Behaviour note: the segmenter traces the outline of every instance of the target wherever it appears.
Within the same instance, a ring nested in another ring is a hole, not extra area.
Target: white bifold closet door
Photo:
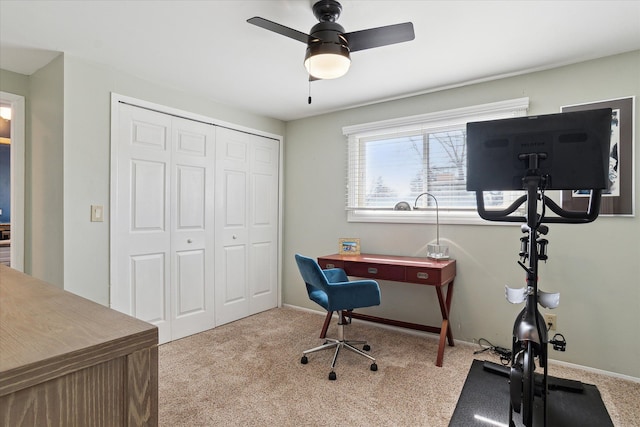
[[[278,262],[278,198],[279,142],[273,139],[224,128],[216,127],[216,134],[216,265],[215,310],[216,326],[226,323],[278,306],[277,266]]]
[[[116,175],[112,182],[112,264],[112,276],[111,304],[113,308],[158,326],[160,344],[214,327],[214,215],[215,127],[206,124],[119,103],[118,120],[118,142],[112,154],[112,173]]]

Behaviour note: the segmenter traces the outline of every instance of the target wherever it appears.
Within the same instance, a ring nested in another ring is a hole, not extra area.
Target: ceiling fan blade
[[[309,35],[288,27],[282,25],[268,20],[260,17],[254,17],[247,20],[248,23],[252,24],[257,26],[271,31],[299,41],[304,43],[308,43]]]
[[[404,23],[368,29],[344,34],[344,37],[348,40],[349,48],[351,52],[394,44],[413,40],[415,36],[412,22]]]

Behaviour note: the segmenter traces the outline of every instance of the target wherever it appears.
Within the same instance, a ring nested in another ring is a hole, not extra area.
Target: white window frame
[[[470,122],[501,119],[526,116],[529,106],[529,97],[515,99],[412,116],[348,126],[343,127],[343,134],[347,137],[346,206],[348,222],[418,223],[436,223],[436,217],[435,212],[422,210],[414,211],[396,211],[391,208],[371,209],[360,209],[350,206],[356,195],[350,194],[349,190],[357,179],[357,171],[350,170],[351,165],[356,163],[353,157],[357,155],[360,140],[374,137],[379,138],[415,131],[436,132],[455,128],[466,127],[466,123]],[[439,223],[444,224],[483,224],[488,223],[479,217],[476,210],[452,210],[440,208],[439,213]]]

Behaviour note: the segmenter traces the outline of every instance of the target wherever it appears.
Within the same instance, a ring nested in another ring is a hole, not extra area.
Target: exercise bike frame
[[[529,264],[518,263],[526,272],[526,293],[525,306],[516,318],[513,328],[510,382],[509,427],[515,427],[514,413],[522,413],[522,422],[527,427],[533,426],[533,413],[535,393],[534,371],[536,357],[540,366],[544,368],[542,390],[544,425],[547,426],[547,411],[548,375],[547,371],[548,351],[548,337],[545,321],[538,308],[538,264],[540,257],[539,246],[545,253],[547,240],[539,242],[540,235],[548,233],[548,227],[543,223],[588,223],[594,221],[599,213],[602,189],[591,190],[589,204],[586,211],[566,211],[544,194],[547,177],[540,175],[537,162],[547,156],[543,153],[522,154],[520,159],[528,161],[528,169],[522,180],[526,195],[520,197],[504,210],[485,210],[483,191],[476,191],[477,210],[481,218],[491,221],[524,223],[521,230],[529,235],[522,239],[527,242],[526,249],[521,255]],[[512,215],[526,202],[526,216]],[[545,212],[547,207],[558,216],[545,217]],[[538,202],[541,206],[541,214],[538,213]],[[542,258],[546,260],[546,253]]]

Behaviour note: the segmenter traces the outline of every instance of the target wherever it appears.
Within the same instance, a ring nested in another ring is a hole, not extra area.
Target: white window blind
[[[441,217],[448,213],[459,216],[476,212],[475,192],[466,192],[466,122],[525,116],[529,105],[528,97],[512,100],[391,120],[344,127],[343,132],[347,137],[348,146],[346,207],[349,212],[349,220],[362,221],[415,222],[426,222],[423,210],[420,216],[413,212],[397,210],[404,202],[413,207],[419,194],[427,192],[436,197]],[[489,207],[506,205],[522,193],[516,192],[485,192],[485,202]],[[436,206],[434,198],[426,196],[417,200],[417,206],[427,210]]]

